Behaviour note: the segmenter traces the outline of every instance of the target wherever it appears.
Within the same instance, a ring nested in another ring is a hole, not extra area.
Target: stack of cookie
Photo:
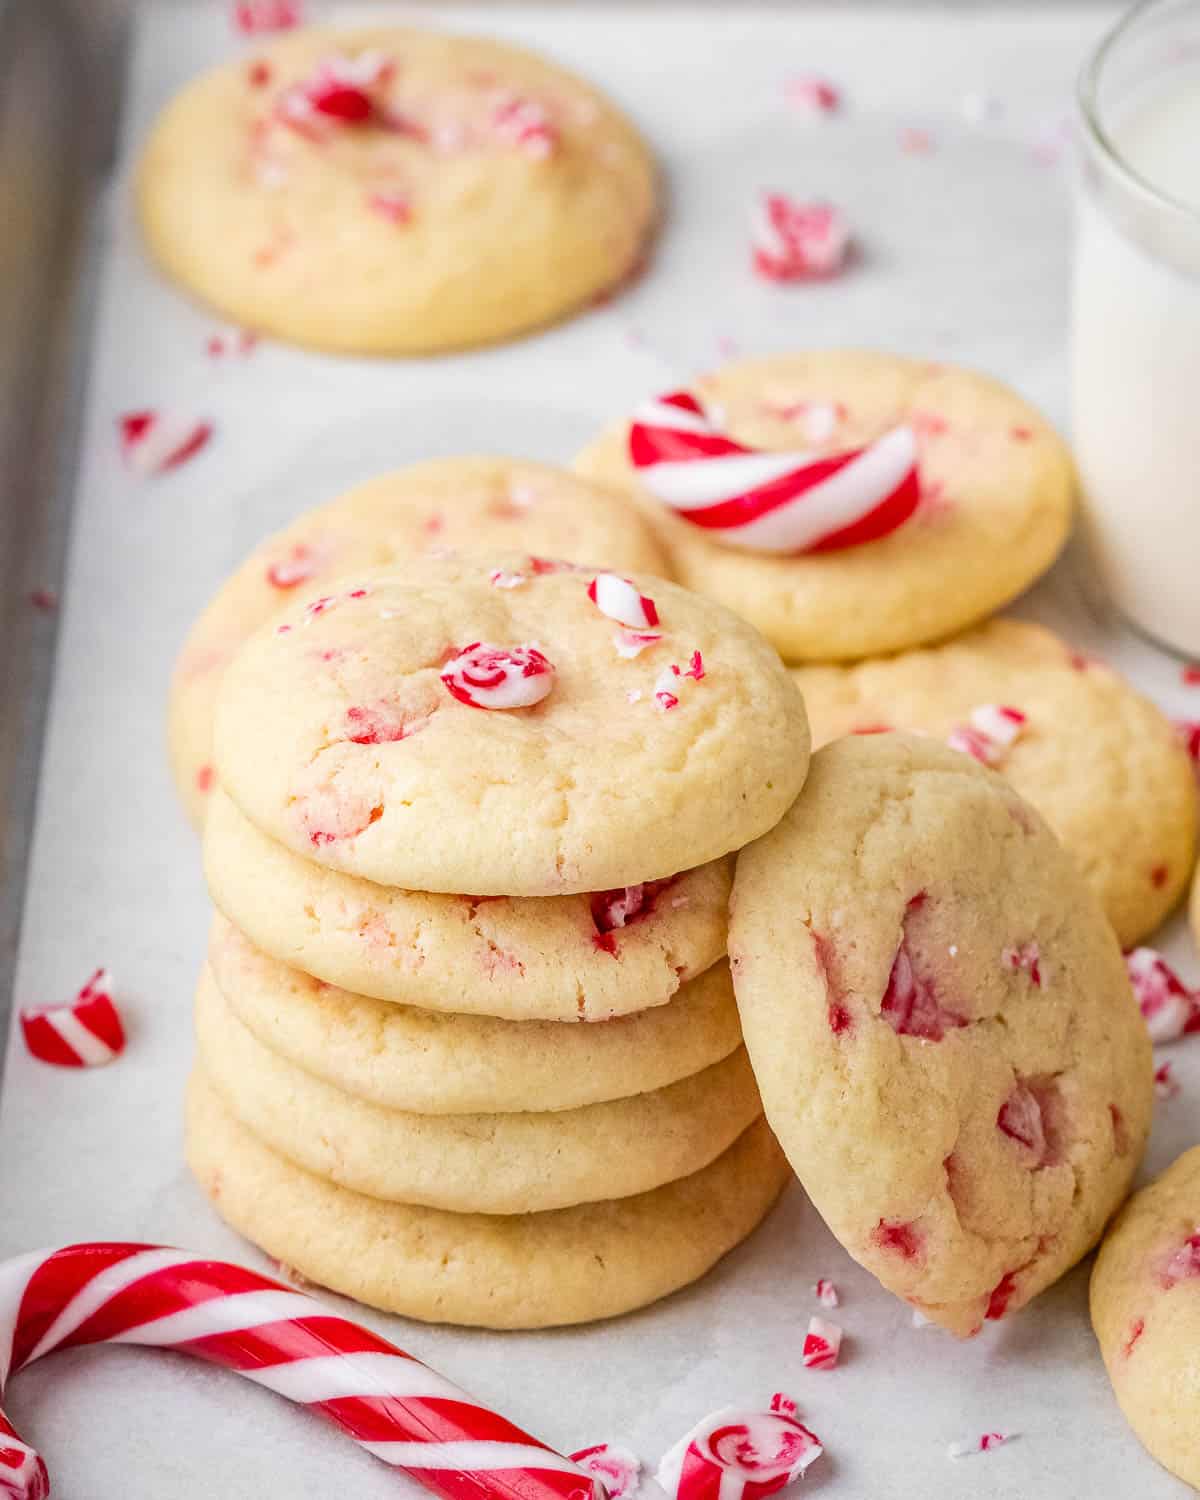
[[[732,852],[775,826],[799,792],[808,766],[808,734],[801,697],[773,650],[748,624],[670,584],[502,555],[465,554],[353,575],[298,603],[249,639],[224,673],[213,739],[218,780],[206,824],[206,866],[219,917],[197,1000],[199,1059],[189,1106],[189,1159],[225,1219],[303,1275],[380,1307],[423,1318],[500,1327],[542,1326],[607,1316],[644,1303],[694,1279],[759,1223],[786,1179],[742,1045],[725,955]]]

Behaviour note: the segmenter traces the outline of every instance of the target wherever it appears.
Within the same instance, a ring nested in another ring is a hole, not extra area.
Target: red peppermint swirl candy
[[[682,1438],[661,1461],[656,1478],[672,1500],[759,1500],[778,1491],[804,1472],[824,1452],[820,1440],[799,1421],[793,1401],[777,1393],[769,1411],[749,1411],[727,1408],[711,1414]]]
[[[687,391],[675,391],[645,405],[636,414],[629,430],[629,455],[640,483],[668,508],[724,546],[756,552],[791,556],[858,546],[889,535],[912,516],[920,500],[916,434],[910,425],[898,425],[868,446],[826,456],[750,449],[722,433],[698,399]]]
[[[506,710],[533,706],[547,697],[553,688],[555,668],[545,655],[533,645],[500,647],[476,641],[465,647],[446,663],[440,678],[450,694],[460,702],[476,708]]]

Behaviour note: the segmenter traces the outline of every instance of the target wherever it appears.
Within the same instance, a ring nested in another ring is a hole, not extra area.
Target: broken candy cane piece
[[[26,1255],[0,1263],[0,1325],[5,1331],[0,1384],[55,1350],[81,1345],[120,1344],[172,1350],[221,1366],[334,1424],[384,1464],[403,1472],[444,1500],[603,1500],[602,1488],[577,1466],[377,1334],[337,1315],[332,1307],[242,1267],[150,1244],[84,1243]],[[12,1500],[46,1500],[50,1490],[45,1465],[0,1412],[0,1493]]]
[[[614,638],[614,643],[618,656],[624,659],[634,659],[644,650],[659,643],[663,637],[659,632],[639,632],[628,630],[618,631]]]
[[[704,530],[714,542],[741,550],[790,555],[847,548],[883,538],[910,518],[920,502],[916,437],[912,427],[898,426],[866,447],[814,458],[811,454],[750,449],[724,434],[696,396],[680,389],[645,404],[635,413],[628,435],[629,458],[643,487],[683,520]]]
[[[122,415],[118,419],[121,455],[129,469],[142,477],[157,476],[177,467],[193,457],[208,443],[214,432],[213,424],[206,420],[188,419],[148,409]]]
[[[1181,1090],[1181,1086],[1173,1074],[1172,1064],[1168,1061],[1160,1065],[1154,1073],[1154,1085],[1156,1097],[1161,1101],[1165,1102],[1178,1096]]]
[[[798,109],[813,116],[826,116],[839,110],[842,101],[840,91],[828,80],[814,74],[801,74],[786,80],[784,88],[786,99]]]
[[[303,17],[302,0],[235,0],[231,12],[231,18],[236,31],[246,36],[291,29],[301,24]]]
[[[1020,736],[1027,722],[1027,716],[1015,707],[1000,705],[982,705],[971,712],[968,724],[958,726],[949,733],[946,743],[949,747],[971,756],[982,764],[995,767],[1003,760],[1005,752]]]
[[[832,1369],[837,1365],[843,1336],[842,1327],[814,1315],[810,1320],[802,1351],[802,1357],[805,1367],[813,1369]]]
[[[1031,984],[1040,989],[1042,982],[1042,976],[1040,964],[1040,949],[1036,941],[1030,941],[1019,946],[1013,946],[1003,949],[1001,956],[1002,966],[1014,972],[1024,972],[1028,974]]]
[[[522,586],[528,581],[526,575],[518,572],[512,572],[498,569],[492,571],[489,575],[489,582],[494,587],[505,590],[510,590]]]
[[[274,588],[281,590],[288,590],[312,579],[315,575],[317,566],[315,558],[310,548],[300,544],[295,546],[286,558],[276,560],[269,565],[266,571],[267,582]]]
[[[658,1466],[656,1479],[671,1500],[760,1500],[780,1490],[804,1473],[824,1452],[820,1440],[798,1420],[796,1404],[780,1393],[772,1398],[770,1411],[757,1411],[723,1408],[700,1421],[669,1450]]]
[[[1019,1082],[999,1109],[996,1127],[1030,1153],[1036,1165],[1040,1165],[1045,1157],[1047,1145],[1042,1105],[1035,1092]]]
[[[465,647],[446,663],[441,679],[447,690],[457,701],[481,709],[513,709],[533,706],[547,697],[554,685],[555,668],[542,652],[532,645],[502,647],[476,642]]]
[[[20,1011],[20,1023],[27,1048],[36,1059],[56,1065],[77,1068],[98,1066],[110,1062],[124,1050],[125,1037],[121,1019],[112,998],[112,976],[106,969],[98,969],[70,1003],[26,1008]]]
[[[535,101],[514,96],[504,100],[496,107],[491,120],[492,130],[497,139],[505,144],[514,146],[534,159],[546,159],[556,150],[559,139],[558,131],[543,106]]]
[[[701,652],[694,652],[686,669],[682,669],[676,664],[672,664],[662,671],[656,681],[654,687],[654,702],[661,711],[665,712],[677,707],[680,701],[680,692],[685,681],[689,679],[697,682],[703,679],[705,674]]]
[[[1010,1441],[1014,1435],[992,1431],[985,1433],[970,1441],[951,1443],[946,1451],[951,1459],[959,1459],[981,1453],[985,1453]]]
[[[633,1500],[643,1489],[641,1460],[630,1450],[618,1444],[601,1443],[569,1455],[573,1462],[603,1484],[609,1500]]]
[[[827,1308],[837,1308],[840,1304],[840,1295],[837,1287],[833,1282],[821,1277],[814,1286],[814,1294],[819,1302]]]
[[[611,573],[601,573],[592,579],[587,589],[587,595],[601,613],[632,629],[644,630],[659,625],[660,619],[653,599],[640,594],[630,580]]]
[[[337,53],[319,61],[312,76],[284,90],[277,103],[276,112],[280,120],[303,135],[319,137],[329,128],[364,126],[376,117],[376,103],[372,92],[389,79],[395,69],[392,61],[379,51],[368,50],[353,59]]]
[[[760,195],[751,222],[751,243],[754,268],[760,276],[778,283],[830,277],[843,268],[849,253],[851,238],[848,222],[840,210],[826,202],[803,203],[782,194],[766,192]]]
[[[1174,1041],[1186,1034],[1200,1031],[1200,992],[1188,988],[1159,952],[1147,947],[1139,947],[1126,954],[1126,966],[1138,1004],[1152,1041],[1158,1043]]]

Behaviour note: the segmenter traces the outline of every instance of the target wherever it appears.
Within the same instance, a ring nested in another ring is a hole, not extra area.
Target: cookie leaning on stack
[[[663,581],[530,566],[526,555],[461,556],[357,575],[296,606],[251,638],[225,673],[214,736],[221,787],[206,833],[206,869],[225,922],[218,922],[198,1002],[200,1057],[189,1106],[189,1160],[221,1212],[237,1228],[311,1279],[409,1316],[503,1327],[542,1326],[620,1313],[693,1280],[756,1225],[783,1186],[787,1168],[767,1128],[738,1032],[724,957],[730,853],[775,824],[804,783],[808,737],[801,697],[765,641],[736,618]]]

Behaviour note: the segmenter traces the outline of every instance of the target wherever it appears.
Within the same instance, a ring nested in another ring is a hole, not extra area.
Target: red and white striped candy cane
[[[699,400],[688,391],[676,391],[643,405],[634,416],[628,439],[630,459],[644,488],[685,520],[706,531],[722,545],[749,551],[789,555],[845,549],[882,538],[910,519],[920,500],[915,431],[908,425],[897,426],[868,446],[826,456],[749,449],[721,432]]]
[[[366,1450],[447,1500],[603,1500],[603,1490],[578,1465],[536,1440],[379,1336],[326,1310],[319,1302],[245,1268],[162,1247],[125,1243],[86,1243],[31,1254],[0,1264],[0,1395],[10,1377],[53,1350],[101,1342],[170,1349],[219,1364],[339,1425]],[[50,1488],[45,1464],[0,1412],[0,1495],[7,1500],[45,1500]]]

